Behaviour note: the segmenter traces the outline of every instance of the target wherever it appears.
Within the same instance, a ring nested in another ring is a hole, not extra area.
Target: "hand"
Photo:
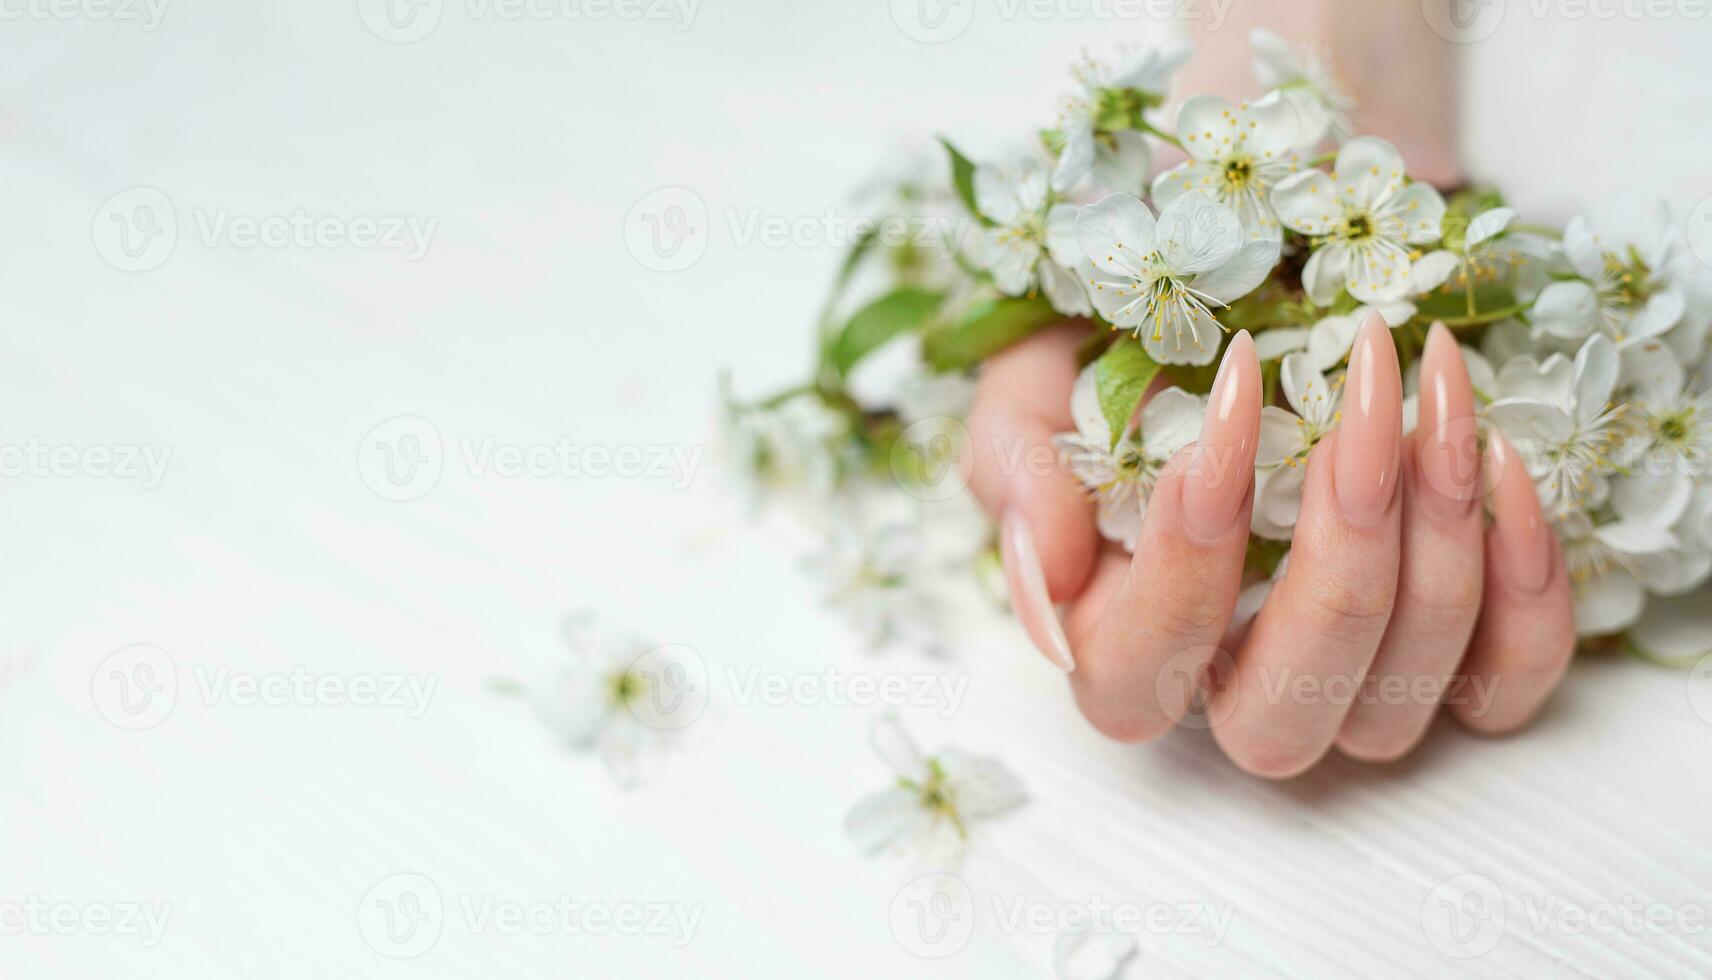
[[[999,524],[1012,605],[1033,643],[1069,674],[1078,706],[1097,730],[1124,742],[1154,738],[1184,718],[1200,697],[1218,745],[1244,770],[1276,779],[1306,771],[1335,744],[1346,756],[1374,762],[1398,759],[1417,745],[1441,703],[1468,728],[1487,735],[1512,731],[1529,721],[1561,677],[1574,646],[1571,596],[1564,561],[1519,457],[1494,431],[1480,467],[1456,465],[1476,434],[1472,388],[1456,341],[1443,325],[1434,326],[1423,354],[1418,430],[1403,437],[1400,369],[1390,332],[1375,314],[1364,323],[1351,352],[1340,425],[1310,455],[1288,566],[1251,623],[1232,622],[1244,574],[1262,403],[1261,375],[1252,340],[1244,332],[1230,341],[1209,398],[1200,440],[1169,461],[1155,485],[1133,557],[1097,534],[1093,507],[1077,480],[1059,466],[1017,465],[1051,457],[1050,436],[1072,429],[1069,406],[1081,329],[1070,323],[1032,338],[987,362],[971,416],[970,487]],[[1493,526],[1485,530],[1479,496],[1491,493]]]

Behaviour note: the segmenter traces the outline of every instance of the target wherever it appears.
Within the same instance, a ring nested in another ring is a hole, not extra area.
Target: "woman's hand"
[[[1401,377],[1390,332],[1375,314],[1364,323],[1351,352],[1340,425],[1310,455],[1288,566],[1251,623],[1233,623],[1247,552],[1262,398],[1260,370],[1251,338],[1240,333],[1228,346],[1208,403],[1200,440],[1172,458],[1153,490],[1134,556],[1099,539],[1090,502],[1076,479],[1058,465],[1028,465],[1054,456],[1049,437],[1072,428],[1069,408],[1080,329],[1067,324],[1020,344],[986,364],[971,418],[970,486],[1001,527],[1002,549],[1014,609],[1035,645],[1068,672],[1081,711],[1099,731],[1122,741],[1149,740],[1185,718],[1198,700],[1221,748],[1244,770],[1276,779],[1304,772],[1332,746],[1357,759],[1383,762],[1405,755],[1420,740],[1441,702],[1472,731],[1496,735],[1526,724],[1560,679],[1574,645],[1571,596],[1563,560],[1520,459],[1495,432],[1481,466],[1466,465],[1476,428],[1472,389],[1455,340],[1442,325],[1433,327],[1423,355],[1418,430],[1403,437]],[[1492,494],[1493,527],[1483,530],[1482,491]]]

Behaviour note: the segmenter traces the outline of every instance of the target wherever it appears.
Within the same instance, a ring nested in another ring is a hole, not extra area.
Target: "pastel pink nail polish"
[[[1251,336],[1242,330],[1230,341],[1210,392],[1201,431],[1194,454],[1185,471],[1182,486],[1182,508],[1184,528],[1193,539],[1207,544],[1224,536],[1232,527],[1253,481],[1254,458],[1257,451],[1262,390],[1260,367]]]
[[[1351,351],[1337,436],[1334,472],[1336,497],[1345,520],[1359,527],[1371,527],[1382,521],[1395,496],[1399,469],[1402,413],[1401,377],[1395,347],[1388,328],[1378,313],[1370,313],[1361,326]]]
[[[1499,432],[1493,430],[1488,438],[1485,468],[1492,498],[1492,509],[1497,541],[1496,563],[1500,572],[1512,587],[1525,594],[1536,594],[1545,587],[1552,570],[1552,532],[1545,522],[1533,481],[1515,450]]]
[[[1053,664],[1066,672],[1074,671],[1075,665],[1068,641],[1048,592],[1044,571],[1032,531],[1023,515],[1014,509],[1009,509],[1002,515],[1000,542],[1002,559],[1013,607],[1019,621],[1034,644]]]
[[[1421,364],[1416,441],[1417,462],[1415,481],[1423,508],[1449,520],[1469,514],[1479,489],[1480,455],[1472,386],[1459,348],[1451,332],[1441,323],[1435,323],[1429,332]]]

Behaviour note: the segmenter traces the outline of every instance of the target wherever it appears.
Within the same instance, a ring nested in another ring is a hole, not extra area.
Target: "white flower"
[[[1378,312],[1389,327],[1394,329],[1408,322],[1416,314],[1416,308],[1411,302],[1399,301],[1371,306],[1360,307],[1349,313],[1323,317],[1310,328],[1293,327],[1275,328],[1263,331],[1256,337],[1256,353],[1262,361],[1278,359],[1293,351],[1305,351],[1313,367],[1320,371],[1328,371],[1345,361],[1362,322],[1370,312]]]
[[[1546,282],[1552,251],[1549,243],[1532,234],[1510,233],[1508,229],[1516,214],[1508,207],[1495,207],[1482,212],[1471,219],[1456,250],[1440,249],[1423,256],[1411,268],[1411,294],[1424,295],[1442,286],[1455,275],[1454,287],[1465,290],[1489,283],[1506,283],[1514,287],[1519,298],[1532,298]]]
[[[1079,431],[1054,435],[1053,441],[1070,472],[1079,479],[1097,500],[1097,524],[1102,535],[1133,551],[1145,515],[1147,503],[1161,470],[1177,451],[1198,438],[1205,408],[1201,398],[1174,386],[1159,393],[1142,408],[1139,431],[1123,433],[1114,446],[1113,435],[1098,402],[1096,368],[1090,364],[1079,376],[1072,393],[1072,414]]]
[[[979,258],[1002,293],[1014,296],[1031,294],[1038,283],[1055,310],[1066,315],[1088,315],[1093,311],[1077,277],[1070,269],[1077,259],[1074,231],[1077,209],[1064,203],[1047,208],[1048,195],[1045,171],[1039,164],[1029,159],[1007,170],[983,164],[975,169],[974,190],[978,209],[996,225],[983,230]]]
[[[877,717],[870,728],[870,744],[893,774],[893,785],[860,799],[845,818],[845,832],[863,853],[914,851],[935,867],[954,868],[965,852],[973,825],[1018,807],[1026,798],[1020,780],[999,761],[949,748],[925,757],[893,713]]]
[[[1541,364],[1530,357],[1515,357],[1501,368],[1497,377],[1498,397],[1486,410],[1486,418],[1499,428],[1517,449],[1534,481],[1546,514],[1551,518],[1587,505],[1597,506],[1607,496],[1606,476],[1615,471],[1623,447],[1622,408],[1609,405],[1618,377],[1619,361],[1615,348],[1600,335],[1590,338],[1571,362],[1555,352]]]
[[[1596,329],[1617,342],[1658,337],[1682,319],[1687,302],[1674,254],[1675,232],[1669,208],[1661,204],[1649,225],[1628,233],[1596,228],[1586,217],[1578,215],[1564,228],[1563,251],[1579,279],[1552,283],[1540,293],[1534,305],[1533,322],[1537,332],[1576,343]]]
[[[722,401],[719,429],[721,456],[728,460],[737,478],[740,494],[750,506],[755,506],[768,490],[803,489],[811,499],[823,500],[831,495],[838,483],[850,433],[848,417],[828,407],[816,394],[794,396],[773,407],[742,406],[731,394],[728,382],[722,382]]]
[[[1263,88],[1278,90],[1295,108],[1300,120],[1302,146],[1316,145],[1330,135],[1340,144],[1348,138],[1352,130],[1348,114],[1354,109],[1354,100],[1327,60],[1310,49],[1293,47],[1269,30],[1255,29],[1250,36],[1254,73]]]
[[[1693,482],[1712,474],[1712,393],[1690,381],[1673,351],[1659,341],[1641,341],[1622,349],[1619,391],[1628,409],[1625,420],[1630,437],[1623,460],[1632,480],[1648,485],[1650,494],[1661,499],[1692,491]]]
[[[1161,49],[1148,50],[1130,58],[1115,72],[1086,56],[1072,68],[1079,90],[1065,99],[1060,115],[1059,128],[1064,144],[1051,182],[1055,191],[1066,193],[1091,172],[1100,187],[1138,194],[1145,188],[1151,165],[1151,153],[1143,135],[1130,129],[1108,131],[1100,127],[1102,116],[1115,109],[1117,115],[1129,115],[1163,101],[1171,74],[1188,60],[1193,50],[1188,44],[1174,44]],[[1142,99],[1137,102],[1132,92],[1143,93]]]
[[[1324,437],[1336,429],[1340,421],[1344,378],[1341,373],[1329,381],[1305,352],[1287,354],[1281,365],[1280,384],[1294,414],[1276,406],[1266,406],[1262,411],[1259,442],[1256,457],[1257,481],[1252,529],[1259,536],[1277,540],[1288,539],[1299,515],[1302,489],[1309,455]]]
[[[1697,592],[1676,596],[1651,598],[1640,618],[1628,632],[1628,639],[1644,656],[1661,662],[1684,666],[1692,665],[1712,652],[1712,586],[1702,586]]]
[[[1206,364],[1218,355],[1220,327],[1209,306],[1225,306],[1258,286],[1277,262],[1278,243],[1263,241],[1246,242],[1235,212],[1204,194],[1192,192],[1180,195],[1156,217],[1143,202],[1126,194],[1111,194],[1081,212],[1076,221],[1076,237],[1087,260],[1082,267],[1095,308],[1114,326],[1133,329],[1154,361],[1165,364]]]
[[[1669,527],[1680,514],[1646,507],[1638,511],[1619,505],[1615,519],[1575,512],[1563,513],[1555,523],[1562,544],[1566,568],[1573,585],[1576,627],[1581,635],[1599,635],[1618,632],[1635,623],[1646,601],[1642,572],[1642,562],[1663,556],[1678,545]]]
[[[1437,241],[1445,205],[1438,192],[1426,184],[1406,182],[1402,158],[1388,142],[1362,136],[1345,144],[1338,155],[1332,177],[1313,169],[1284,179],[1274,191],[1273,204],[1283,225],[1318,240],[1303,273],[1304,286],[1315,304],[1329,305],[1343,288],[1362,302],[1379,303],[1401,299],[1410,293],[1411,246]]]
[[[1301,158],[1291,150],[1297,140],[1294,110],[1275,93],[1255,103],[1236,106],[1217,96],[1196,96],[1185,101],[1179,110],[1176,129],[1190,160],[1158,176],[1153,183],[1154,202],[1164,208],[1181,193],[1199,190],[1233,209],[1249,238],[1279,240],[1282,233],[1270,199],[1273,185],[1301,169]]]
[[[937,603],[930,586],[931,575],[924,561],[925,540],[914,523],[887,518],[866,518],[854,506],[834,524],[821,552],[810,558],[807,565],[823,581],[825,603],[838,610],[860,630],[868,648],[878,648],[895,643],[910,643],[932,648],[938,640],[932,628],[938,614]]]
[[[597,752],[618,785],[629,788],[639,780],[656,752],[699,713],[707,698],[705,668],[684,648],[651,644],[629,632],[618,630],[584,615],[566,620],[564,637],[570,657],[556,664],[527,689],[528,700],[536,715],[574,750]]]

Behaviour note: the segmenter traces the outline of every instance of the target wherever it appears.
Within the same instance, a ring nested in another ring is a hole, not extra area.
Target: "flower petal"
[[[1629,638],[1646,653],[1660,659],[1688,663],[1698,660],[1712,652],[1712,588],[1702,588],[1696,593],[1664,598],[1654,598],[1648,602],[1644,613],[1630,629]]]
[[[1349,275],[1351,252],[1349,248],[1341,243],[1332,242],[1321,246],[1310,255],[1302,273],[1303,283],[1309,297],[1315,304],[1322,306],[1330,305],[1344,288]]]
[[[1168,269],[1174,274],[1189,275],[1216,269],[1228,262],[1240,250],[1244,238],[1239,220],[1231,209],[1205,194],[1193,192],[1179,196],[1161,212],[1158,219],[1154,245],[1164,258]]]
[[[1588,335],[1595,325],[1598,307],[1597,295],[1589,283],[1578,280],[1554,282],[1546,286],[1540,293],[1533,306],[1532,321],[1537,328],[1552,336],[1570,340],[1578,340]]]
[[[1496,207],[1482,212],[1471,220],[1465,235],[1464,251],[1471,251],[1479,245],[1501,233],[1515,219],[1515,211],[1507,207]]]
[[[1338,155],[1334,168],[1338,191],[1344,200],[1368,212],[1376,211],[1380,203],[1404,190],[1405,167],[1401,156],[1390,143],[1376,137],[1362,136],[1345,143]]]
[[[923,780],[927,774],[927,765],[917,745],[905,729],[895,713],[887,712],[874,718],[870,725],[869,742],[876,753],[898,777],[916,780]]]
[[[1614,390],[1620,369],[1620,360],[1615,346],[1602,335],[1594,335],[1579,349],[1574,362],[1574,393],[1577,422],[1586,423],[1604,412]]]
[[[1228,305],[1258,287],[1278,264],[1281,244],[1275,240],[1254,240],[1242,245],[1232,257],[1217,269],[1197,276],[1192,283],[1194,289]]]
[[[1264,330],[1254,336],[1257,358],[1262,361],[1276,360],[1293,351],[1305,349],[1308,343],[1309,328],[1287,327]]]
[[[1255,465],[1263,468],[1277,465],[1294,455],[1301,442],[1301,423],[1297,416],[1277,406],[1268,405],[1262,409]]]
[[[1091,123],[1084,117],[1068,123],[1063,129],[1064,143],[1052,176],[1052,188],[1059,193],[1067,193],[1090,172],[1096,157],[1096,139]],[[981,200],[977,194],[978,205]]]
[[[1126,131],[1104,135],[1104,139],[1096,140],[1092,170],[1093,182],[1104,189],[1139,195],[1145,192],[1152,169],[1152,153],[1146,138],[1138,132]]]
[[[1273,188],[1272,203],[1281,223],[1295,231],[1309,235],[1325,235],[1335,228],[1342,218],[1342,208],[1338,198],[1336,186],[1328,175],[1318,170],[1307,170],[1286,178]]]
[[[978,819],[1003,813],[1020,805],[1026,800],[1026,793],[1019,778],[997,759],[969,754],[950,748],[936,755],[953,795],[953,802],[961,816],[966,819]]]
[[[1156,457],[1168,457],[1178,450],[1199,438],[1204,412],[1204,406],[1201,397],[1174,386],[1156,394],[1142,409],[1141,422],[1141,438],[1148,455]]]
[[[1075,230],[1077,241],[1089,261],[1098,269],[1109,274],[1136,277],[1142,270],[1142,257],[1154,250],[1157,222],[1152,212],[1138,198],[1122,193],[1114,193],[1081,210],[1076,219]]]
[[[1640,583],[1631,575],[1619,569],[1608,574],[1577,582],[1574,592],[1575,626],[1580,635],[1599,635],[1620,632],[1636,622],[1642,611],[1646,598]]]
[[[858,801],[846,815],[844,826],[846,834],[863,854],[874,854],[900,844],[924,824],[930,816],[917,793],[901,788],[893,788],[868,795]]]
[[[1442,221],[1446,205],[1439,192],[1427,183],[1414,183],[1383,199],[1373,211],[1374,223],[1384,237],[1403,240],[1411,244],[1421,245],[1437,241],[1442,236]]]

